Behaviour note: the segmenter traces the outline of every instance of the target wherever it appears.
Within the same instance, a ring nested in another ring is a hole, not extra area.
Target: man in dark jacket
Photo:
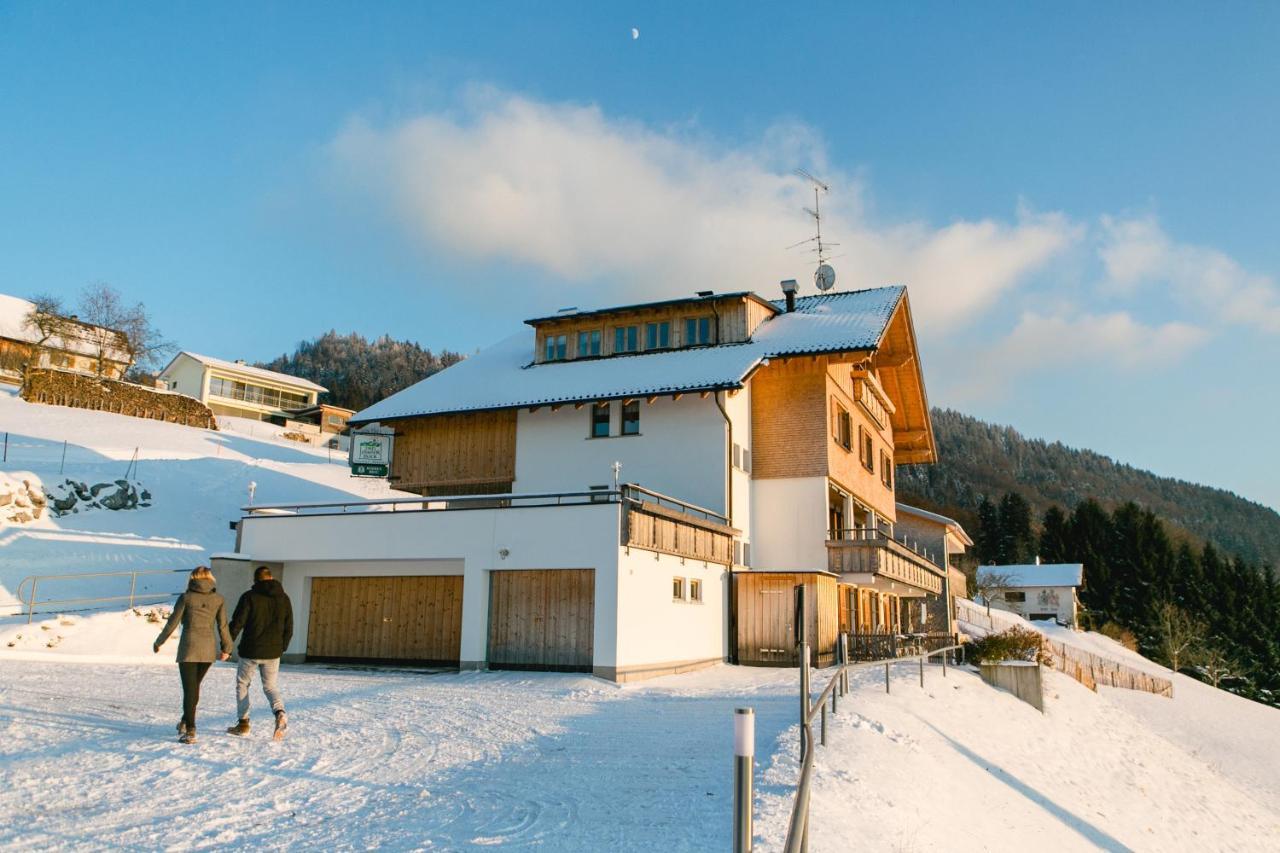
[[[274,580],[269,567],[261,566],[255,570],[253,587],[240,597],[230,624],[230,632],[233,639],[243,633],[238,647],[237,690],[237,705],[238,723],[227,730],[230,734],[247,735],[250,729],[249,718],[250,707],[249,693],[254,667],[259,671],[264,692],[275,715],[274,739],[280,740],[288,727],[284,704],[276,684],[281,656],[287,648],[292,636],[293,624],[291,603],[278,580]]]

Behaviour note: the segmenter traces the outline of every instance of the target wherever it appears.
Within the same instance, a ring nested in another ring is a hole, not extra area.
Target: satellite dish
[[[829,264],[822,264],[818,268],[815,274],[815,282],[816,286],[819,290],[824,292],[829,290],[835,285],[836,275],[834,270]]]

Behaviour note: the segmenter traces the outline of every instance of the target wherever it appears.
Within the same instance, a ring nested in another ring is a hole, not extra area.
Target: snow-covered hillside
[[[42,483],[50,489],[68,479],[90,483],[111,483],[127,476],[151,493],[151,507],[128,510],[90,510],[58,518],[46,511],[39,520],[19,525],[0,523],[0,606],[10,597],[23,577],[41,573],[96,572],[141,569],[190,569],[216,552],[233,550],[234,536],[229,526],[248,499],[248,483],[256,482],[256,502],[338,500],[403,494],[388,489],[384,481],[352,479],[341,455],[280,438],[281,429],[264,423],[234,420],[226,431],[212,431],[106,413],[26,403],[4,385],[0,389],[0,433],[8,433],[7,461],[0,463],[0,481]],[[60,594],[56,584],[45,585],[52,595],[117,594],[128,591],[128,581],[106,580],[65,586]],[[140,591],[176,591],[184,583],[177,575],[142,578]]]

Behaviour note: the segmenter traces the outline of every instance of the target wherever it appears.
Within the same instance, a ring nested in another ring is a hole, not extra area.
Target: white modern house
[[[1036,564],[1022,565],[1001,565],[983,566],[982,570],[1009,577],[999,593],[992,596],[991,606],[1011,612],[1032,620],[1052,620],[1067,626],[1076,627],[1078,623],[1079,601],[1078,591],[1083,584],[1083,565],[1078,563],[1064,564]]]
[[[922,601],[947,594],[946,558],[896,536],[895,465],[933,462],[936,452],[906,289],[886,288],[775,300],[740,291],[595,310],[570,309],[527,321],[530,328],[356,414],[350,421],[395,429],[392,485],[420,496],[396,501],[248,507],[238,524],[237,552],[223,561],[272,565],[295,602],[296,630],[289,654],[298,659],[413,661],[461,666],[582,670],[620,682],[738,659],[758,659],[790,631],[792,578],[822,578],[814,623],[819,650],[829,653],[837,631],[904,631]],[[778,583],[739,584],[746,577]],[[752,627],[736,618],[750,611]]]
[[[261,420],[287,416],[290,412],[316,407],[318,395],[328,390],[322,386],[304,379],[248,365],[243,361],[227,361],[183,350],[176,355],[158,376],[168,389],[195,398],[209,407],[215,414]]]

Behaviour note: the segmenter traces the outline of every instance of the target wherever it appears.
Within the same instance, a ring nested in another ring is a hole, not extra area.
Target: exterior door
[[[309,660],[341,660],[442,665],[457,665],[460,653],[463,576],[388,576],[384,577],[312,577],[307,656]]]
[[[489,641],[488,661],[490,668],[591,672],[593,663],[594,603],[594,569],[558,570],[492,571],[490,576]]]

